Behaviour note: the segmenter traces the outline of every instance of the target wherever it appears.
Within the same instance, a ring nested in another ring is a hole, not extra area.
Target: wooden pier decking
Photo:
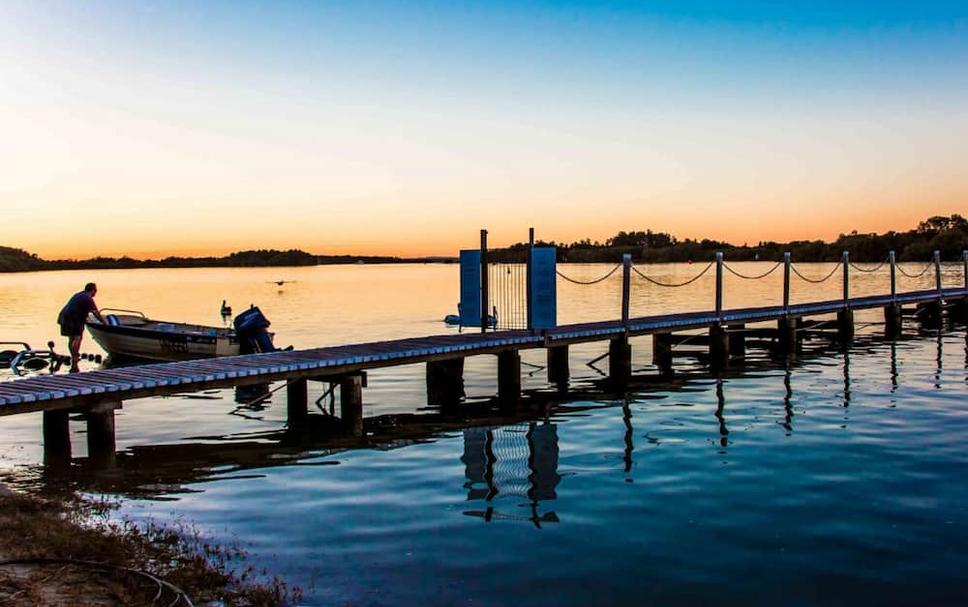
[[[968,288],[941,289],[801,304],[725,310],[718,314],[711,311],[630,318],[625,324],[619,320],[569,325],[539,332],[521,330],[440,335],[338,346],[99,370],[67,375],[44,375],[0,383],[0,416],[31,412],[79,409],[103,403],[246,384],[328,377],[337,378],[373,368],[455,359],[484,354],[516,353],[522,349],[545,348],[552,349],[574,343],[620,339],[632,336],[781,320],[883,307],[956,301],[963,304],[968,295]],[[513,359],[504,366],[512,372],[515,367]]]

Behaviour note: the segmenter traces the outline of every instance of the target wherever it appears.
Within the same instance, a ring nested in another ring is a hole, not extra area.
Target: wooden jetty
[[[463,363],[467,356],[494,355],[498,356],[498,396],[501,402],[513,404],[521,394],[521,350],[546,348],[548,380],[554,384],[568,381],[568,345],[608,340],[609,377],[620,385],[631,376],[631,336],[652,335],[654,361],[662,373],[672,373],[672,351],[677,342],[691,339],[707,348],[710,366],[722,366],[745,355],[746,347],[766,343],[778,350],[794,351],[805,334],[819,329],[808,317],[837,315],[830,331],[835,339],[848,343],[854,334],[854,311],[883,308],[887,333],[896,333],[907,310],[925,324],[936,323],[946,316],[963,322],[968,315],[968,287],[938,289],[854,298],[843,299],[791,305],[785,293],[785,305],[723,310],[718,292],[716,310],[629,318],[626,303],[620,320],[567,325],[545,330],[516,330],[442,335],[279,352],[101,370],[67,375],[46,375],[0,383],[0,416],[42,411],[45,462],[70,461],[69,413],[85,414],[90,458],[108,467],[115,459],[114,411],[125,401],[155,396],[278,381],[286,381],[289,426],[296,427],[308,416],[307,380],[318,380],[340,387],[340,415],[347,435],[363,435],[363,390],[368,369],[426,362],[428,399],[439,405],[457,404],[463,396]],[[678,332],[704,330],[705,335],[681,337]],[[746,327],[758,323],[775,323],[774,327]]]

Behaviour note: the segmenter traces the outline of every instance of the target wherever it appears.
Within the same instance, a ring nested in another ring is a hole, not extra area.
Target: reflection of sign
[[[480,326],[481,322],[481,254],[479,250],[460,250],[460,324],[464,326]]]
[[[530,295],[530,329],[548,329],[556,327],[557,320],[556,313],[556,247],[535,247],[530,250],[531,266]]]
[[[464,515],[480,517],[486,521],[499,520],[527,520],[540,527],[542,523],[559,522],[556,512],[540,512],[542,504],[556,499],[556,489],[562,478],[557,471],[559,457],[557,427],[554,423],[529,423],[493,428],[468,428],[464,430],[464,452],[461,460],[465,465],[467,501],[486,500],[486,509],[465,511]],[[498,505],[502,497],[505,501],[499,512]],[[519,508],[528,508],[528,513],[522,513]],[[527,505],[521,502],[522,497],[527,499]]]

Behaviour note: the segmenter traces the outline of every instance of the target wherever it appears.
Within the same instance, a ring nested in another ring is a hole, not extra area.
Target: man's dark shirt
[[[96,309],[96,305],[92,296],[86,290],[73,295],[66,305],[62,309],[58,317],[62,335],[69,336],[79,335],[83,333],[84,323],[89,313]]]

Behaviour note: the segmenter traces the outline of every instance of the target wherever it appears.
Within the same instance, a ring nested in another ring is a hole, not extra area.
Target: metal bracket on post
[[[716,282],[715,305],[715,309],[717,321],[722,321],[723,290],[723,254],[720,250],[715,253],[716,271]]]
[[[791,253],[786,251],[783,255],[784,270],[783,297],[783,305],[785,316],[788,312],[790,300],[790,288],[791,266]]]
[[[622,260],[623,266],[622,308],[622,325],[628,330],[630,299],[630,287],[631,265],[631,254],[625,253]]]

